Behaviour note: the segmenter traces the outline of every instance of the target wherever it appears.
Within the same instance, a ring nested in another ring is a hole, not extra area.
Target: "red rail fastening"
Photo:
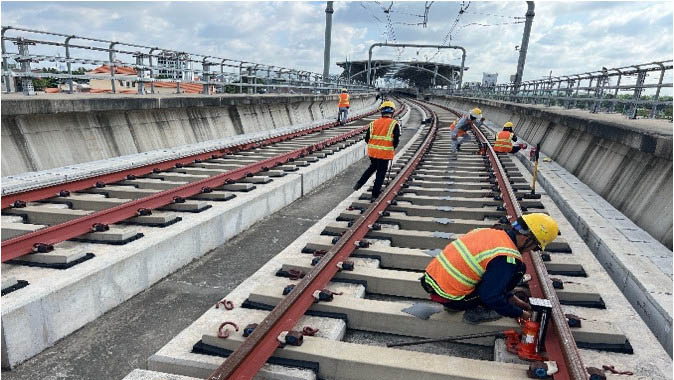
[[[234,327],[236,332],[238,332],[239,328],[237,324],[233,322],[229,321],[226,321],[221,324],[218,329],[217,336],[218,338],[225,339],[230,335],[231,331],[232,330],[226,329],[223,332],[223,328],[229,325],[233,326]]]
[[[226,300],[224,297],[223,299],[219,301],[215,304],[215,308],[218,309],[220,304],[222,304],[222,305],[225,310],[232,310],[234,307],[234,305],[232,301]]]
[[[302,331],[303,335],[308,336],[313,336],[320,331],[319,329],[310,327],[311,326],[305,326]]]

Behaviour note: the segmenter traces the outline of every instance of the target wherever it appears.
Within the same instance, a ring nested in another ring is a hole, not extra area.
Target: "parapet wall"
[[[59,95],[30,97],[2,95],[2,176],[42,170],[200,142],[242,134],[276,129],[337,116],[337,95],[160,95]],[[357,111],[366,108],[375,102],[374,94],[351,95],[351,111]]]
[[[672,122],[649,120],[630,120],[619,115],[592,114],[583,111],[471,98],[459,97],[433,97],[431,101],[458,110],[467,110],[477,106],[481,108],[487,119],[499,125],[511,120],[515,125],[515,133],[531,144],[540,143],[542,151],[578,178],[656,239],[672,250]]]

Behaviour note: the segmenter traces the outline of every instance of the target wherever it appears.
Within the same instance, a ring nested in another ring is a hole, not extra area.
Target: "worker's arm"
[[[366,131],[365,139],[364,140],[366,144],[369,143],[370,136],[370,132],[369,127]]]
[[[400,123],[398,122],[394,128],[393,133],[393,144],[394,148],[397,148],[399,143],[400,135]]]
[[[512,140],[514,142],[516,142],[518,140],[516,135],[513,133]]]
[[[517,318],[522,316],[522,308],[515,306],[508,302],[508,295],[509,289],[507,289],[509,283],[518,270],[522,270],[520,265],[524,265],[517,261],[515,264],[508,263],[506,256],[499,256],[490,261],[484,274],[477,288],[477,293],[484,305],[488,308],[495,311],[501,315],[508,317]]]

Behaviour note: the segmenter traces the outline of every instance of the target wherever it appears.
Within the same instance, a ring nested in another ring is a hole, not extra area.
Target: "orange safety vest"
[[[393,133],[394,129],[397,124],[397,120],[389,117],[383,117],[374,121],[369,124],[369,140],[367,146],[368,156],[374,158],[392,160],[395,154],[393,142]]]
[[[350,99],[348,94],[344,93],[343,93],[339,95],[339,102],[338,107],[340,108],[349,107],[350,105],[349,101]]]
[[[435,257],[426,268],[425,277],[425,282],[432,287],[437,295],[450,300],[460,300],[473,291],[480,281],[490,261],[499,256],[508,256],[508,262],[515,264],[515,260],[523,260],[516,246],[505,231],[485,228],[473,230],[446,246],[442,253]]]
[[[513,144],[512,140],[514,133],[505,130],[498,133],[495,142],[494,147],[494,151],[499,152],[512,152]]]
[[[456,123],[458,123],[458,119],[450,124],[450,131],[453,131],[456,127]],[[457,133],[457,137],[460,137],[466,134],[467,133],[463,130],[459,130]]]

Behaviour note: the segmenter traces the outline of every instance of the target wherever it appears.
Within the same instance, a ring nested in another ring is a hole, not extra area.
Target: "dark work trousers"
[[[470,310],[482,305],[484,306],[478,294],[478,288],[476,287],[473,292],[467,295],[461,300],[448,300],[442,304],[447,309],[453,311],[461,311]],[[509,297],[510,292],[514,289],[521,280],[523,278],[524,272],[516,272],[512,279],[509,282],[506,288],[506,292],[508,293],[507,297]],[[420,279],[422,287],[427,293],[432,294],[436,292],[425,282],[423,275]]]
[[[376,172],[376,176],[373,187],[372,192],[372,198],[376,199],[380,194],[383,183],[386,176],[389,164],[392,160],[381,159],[369,157],[371,162],[369,167],[365,171],[359,180],[354,188],[355,190],[360,189],[371,176],[372,174]]]
[[[519,145],[514,145],[510,153],[516,153],[521,149]]]

